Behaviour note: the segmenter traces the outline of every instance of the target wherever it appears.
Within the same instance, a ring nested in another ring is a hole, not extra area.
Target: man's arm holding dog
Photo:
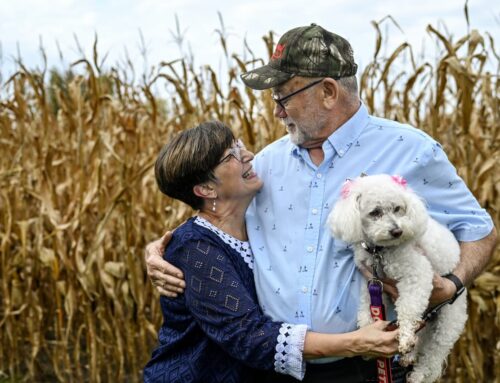
[[[494,227],[491,232],[485,237],[477,241],[465,242],[460,242],[461,255],[459,263],[453,272],[462,282],[464,286],[469,286],[473,281],[486,267],[491,257],[497,241],[497,233]],[[456,285],[448,279],[436,274],[433,281],[434,288],[430,300],[431,307],[452,298],[456,291]],[[388,279],[384,279],[384,291],[390,295],[394,301],[398,295],[396,287],[396,281]],[[371,277],[371,273],[364,271],[365,276]]]
[[[477,241],[465,242],[460,242],[461,255],[459,263],[453,272],[462,282],[464,286],[469,286],[473,281],[486,267],[493,253],[497,240],[497,233],[494,227],[491,232],[485,237]],[[434,290],[430,301],[436,301],[436,303],[450,298],[456,293],[456,287],[451,280],[438,276],[439,283],[434,282]],[[441,290],[449,290],[451,289],[451,294],[449,293],[443,297]],[[443,282],[449,286],[448,289],[442,289]]]

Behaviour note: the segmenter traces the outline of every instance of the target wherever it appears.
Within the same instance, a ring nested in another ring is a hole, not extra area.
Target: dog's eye
[[[396,206],[394,209],[394,212],[397,213],[401,210],[401,207],[400,206]]]
[[[378,208],[377,208],[373,210],[369,213],[369,217],[370,216],[374,218],[381,217],[382,215],[382,210]]]

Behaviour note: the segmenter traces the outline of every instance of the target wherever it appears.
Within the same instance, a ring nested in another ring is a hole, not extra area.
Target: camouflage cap
[[[241,75],[242,80],[248,87],[259,90],[266,89],[280,85],[295,76],[312,77],[329,77],[337,79],[354,75],[357,70],[357,65],[354,61],[352,48],[347,40],[340,36],[328,31],[315,23],[308,26],[295,28],[285,33],[280,39],[268,64],[254,70],[245,73]]]

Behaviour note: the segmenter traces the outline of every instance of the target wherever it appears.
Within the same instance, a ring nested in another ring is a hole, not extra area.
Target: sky
[[[416,52],[424,52],[428,55],[435,51],[433,40],[425,30],[429,23],[457,39],[468,32],[464,12],[464,0],[380,0],[376,1],[358,0],[249,0],[245,1],[231,0],[137,0],[0,0],[0,72],[4,78],[13,72],[15,58],[20,54],[25,65],[30,68],[41,67],[40,41],[44,46],[50,66],[66,65],[81,58],[74,36],[86,54],[91,57],[94,36],[98,35],[98,50],[101,57],[107,54],[106,64],[112,65],[128,56],[137,68],[147,68],[162,61],[171,61],[181,57],[181,51],[192,51],[196,67],[208,64],[217,70],[227,64],[216,31],[221,29],[221,15],[226,33],[229,51],[242,54],[245,39],[257,57],[268,58],[262,38],[271,30],[279,36],[291,28],[316,23],[347,38],[353,47],[355,58],[362,69],[373,55],[376,35],[371,20],[379,21],[389,14],[399,24],[401,31],[391,22],[385,22],[382,29],[390,38],[387,46],[388,50],[406,41],[412,44]],[[483,32],[488,31],[496,40],[500,40],[500,2],[489,0],[470,0],[468,4],[471,27]],[[180,49],[172,34],[176,31],[176,18],[185,41]],[[147,52],[145,61],[141,51],[141,34]],[[59,57],[58,44],[64,60]]]

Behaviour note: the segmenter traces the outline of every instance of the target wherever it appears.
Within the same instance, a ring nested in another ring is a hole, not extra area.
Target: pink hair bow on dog
[[[348,179],[343,184],[341,190],[341,195],[342,199],[346,199],[350,194],[351,191],[352,181]]]
[[[392,178],[392,180],[396,183],[400,185],[404,188],[406,188],[407,184],[407,181],[402,176],[398,175],[394,175],[390,177]]]

